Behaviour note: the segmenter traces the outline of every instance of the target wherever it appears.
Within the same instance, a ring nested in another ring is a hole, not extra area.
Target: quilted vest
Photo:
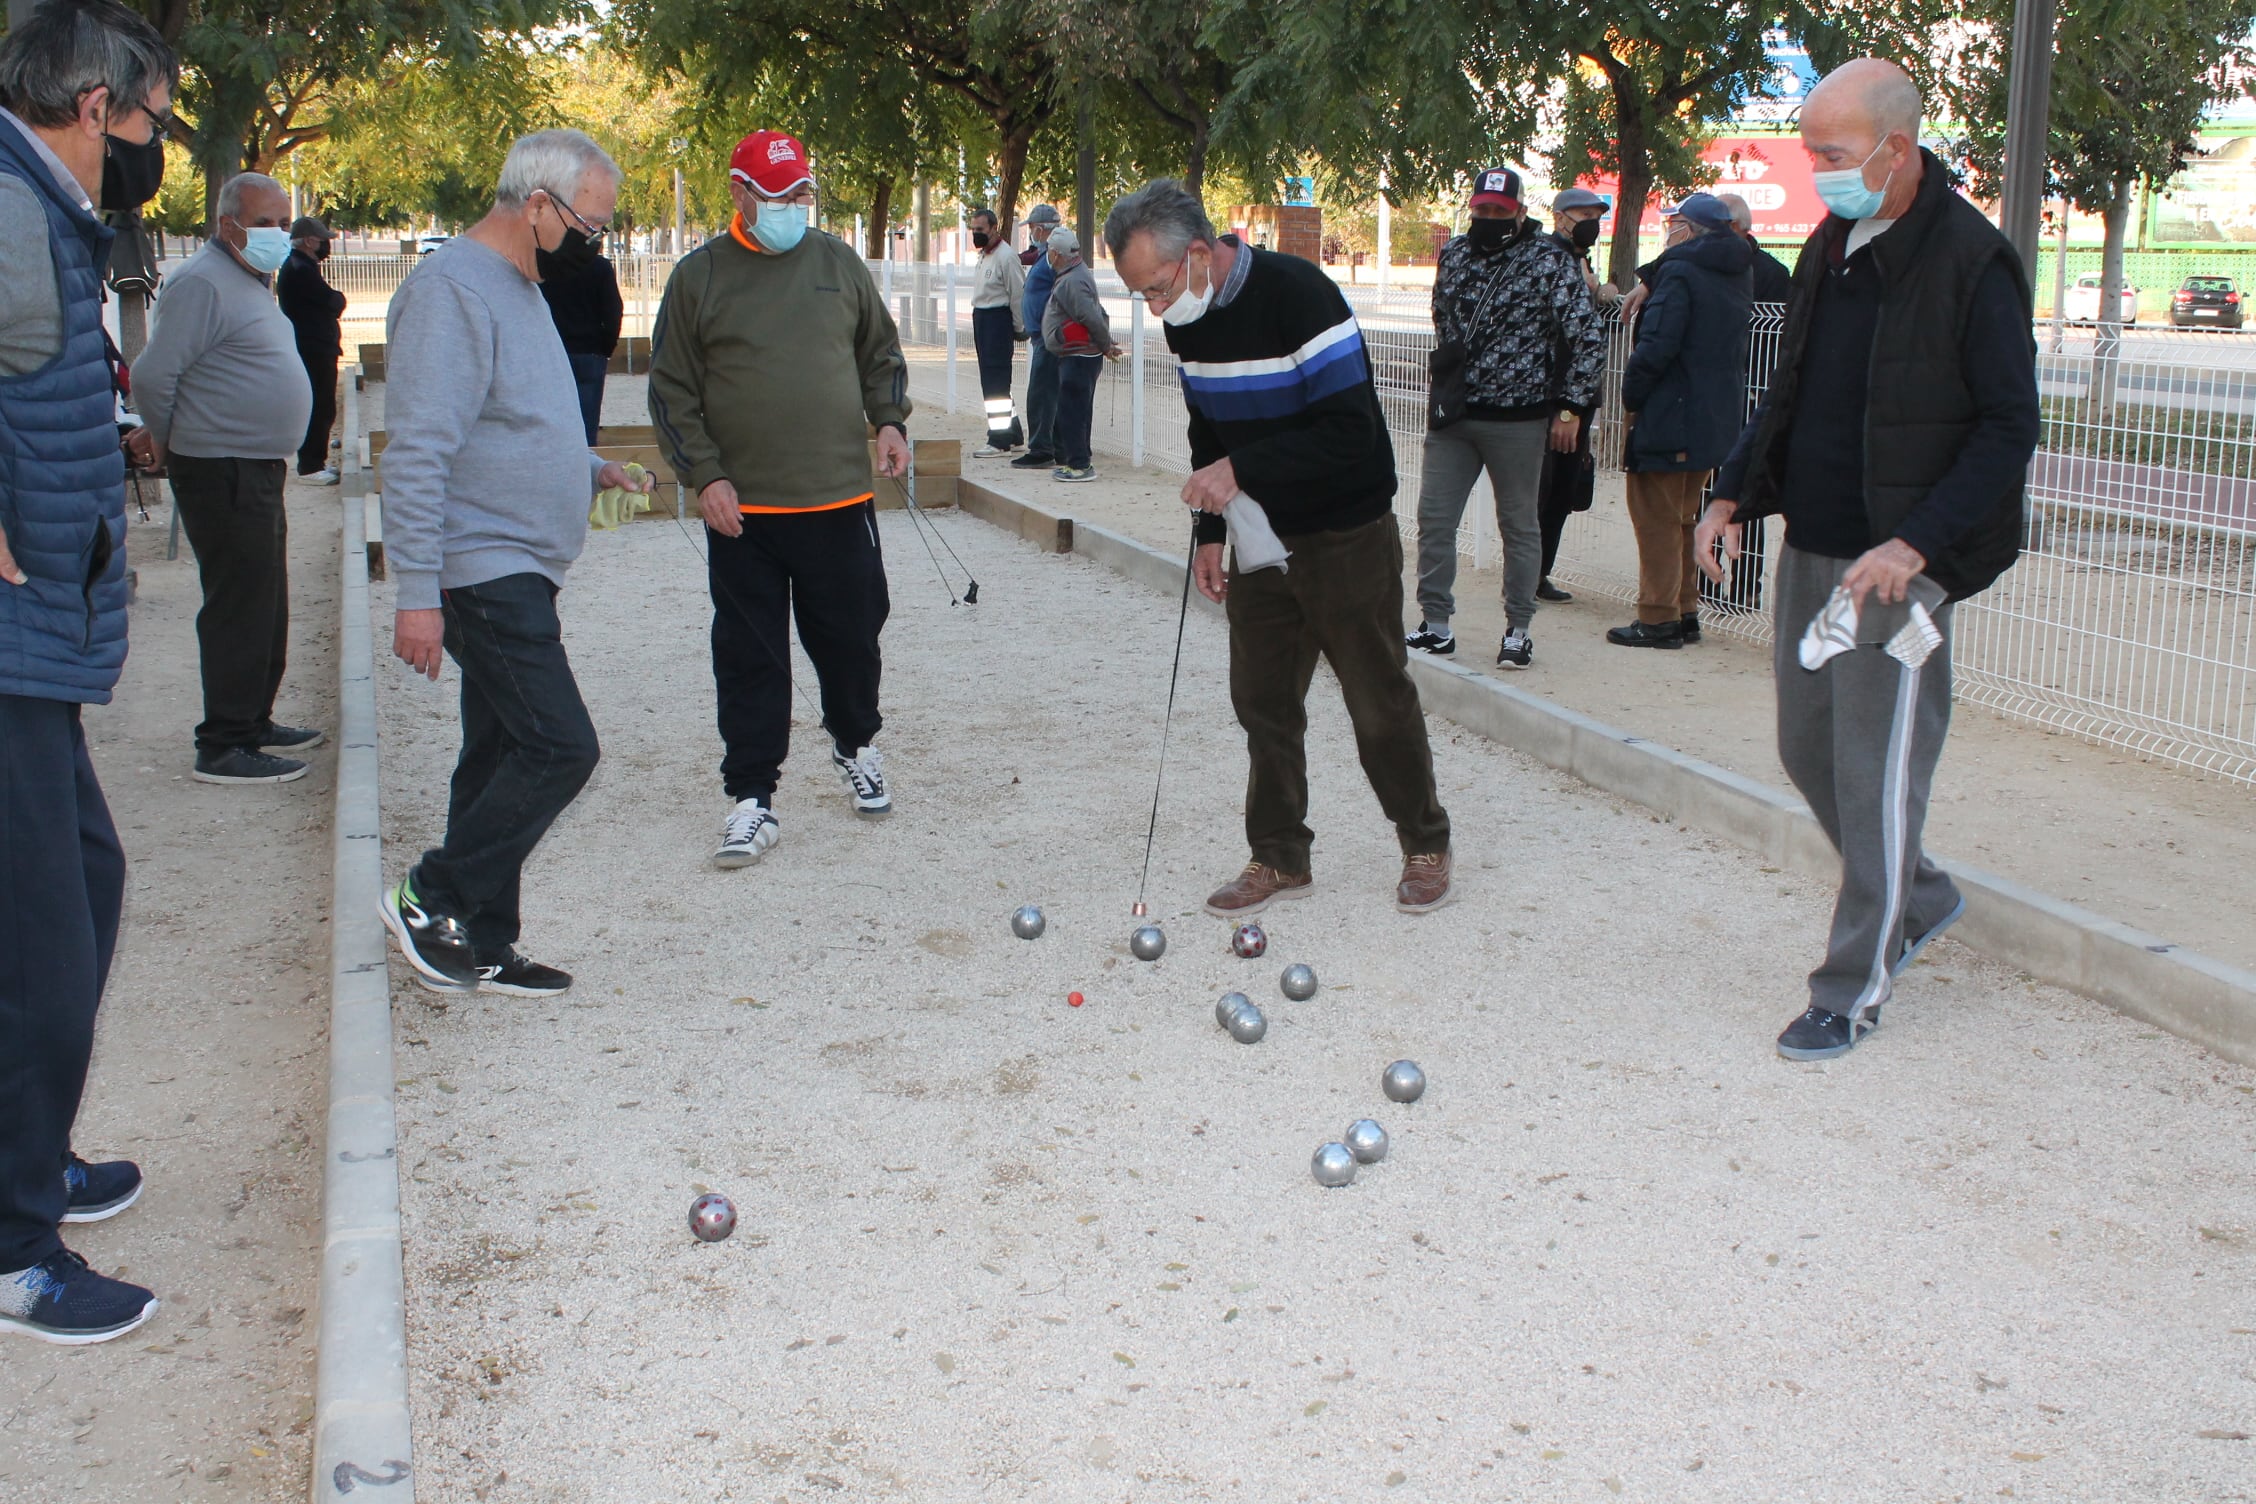
[[[27,182],[43,200],[63,307],[62,348],[44,367],[23,376],[0,377],[0,527],[27,582],[19,587],[0,580],[0,694],[86,703],[108,703],[127,652],[127,620],[124,549],[124,467],[116,424],[114,375],[101,322],[101,268],[105,265],[113,232],[68,197],[19,131],[0,123],[0,171]]]

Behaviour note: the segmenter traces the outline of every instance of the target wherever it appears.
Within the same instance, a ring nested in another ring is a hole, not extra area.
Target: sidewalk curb
[[[1410,670],[1426,710],[1669,818],[1755,851],[1774,864],[1828,884],[1838,881],[1839,857],[1804,804],[1789,794],[1613,727],[1471,668],[1412,654]],[[1968,898],[1967,913],[1952,938],[2043,981],[2064,986],[2242,1064],[2256,1064],[2256,973],[2224,963],[1994,873],[1936,855]],[[1061,546],[1167,595],[1182,590],[1184,562],[1138,541],[966,480],[964,510],[1024,537],[1057,537]],[[1218,613],[1220,609],[1194,595],[1194,603]]]
[[[346,484],[342,496],[338,767],[335,795],[329,1096],[323,1178],[323,1222],[311,1501],[328,1504],[372,1487],[385,1504],[412,1504],[414,1488],[404,1325],[404,1296],[387,945],[377,906],[382,881],[377,734],[364,512],[357,462],[358,391],[348,386],[344,404]]]

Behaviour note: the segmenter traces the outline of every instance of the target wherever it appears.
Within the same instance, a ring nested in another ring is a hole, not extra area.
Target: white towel
[[[1922,576],[1911,583],[1908,600],[1900,607],[1875,606],[1871,612],[1862,613],[1846,587],[1835,587],[1825,607],[1811,620],[1798,645],[1798,657],[1804,669],[1814,671],[1832,658],[1863,644],[1877,644],[1907,667],[1919,669],[1944,639],[1932,616],[1929,601],[1940,605],[1944,592]],[[1888,630],[1898,610],[1902,615],[1901,625]]]
[[[1223,511],[1238,572],[1249,573],[1272,567],[1289,570],[1287,563],[1290,553],[1273,530],[1260,504],[1240,491]]]

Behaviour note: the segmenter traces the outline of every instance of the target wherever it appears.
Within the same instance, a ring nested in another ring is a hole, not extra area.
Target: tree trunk
[[[894,182],[888,178],[879,182],[873,194],[869,208],[869,219],[865,257],[870,260],[883,260],[889,257],[888,239],[894,191]]]
[[[1203,195],[1203,180],[1206,169],[1210,142],[1210,125],[1202,120],[1191,133],[1191,142],[1187,157],[1184,186],[1195,198]]]
[[[1637,93],[1635,76],[1623,69],[1612,82],[1617,132],[1618,192],[1614,210],[1614,231],[1608,258],[1607,280],[1625,291],[1634,285],[1643,210],[1652,181],[1648,126],[1645,114],[1645,100]]]
[[[1084,82],[1078,113],[1077,132],[1075,215],[1076,233],[1082,243],[1082,255],[1091,262],[1095,260],[1098,232],[1095,203],[1096,149],[1092,119],[1094,86]]]
[[[1000,232],[1007,236],[1016,222],[1016,207],[1034,127],[1030,125],[1017,125],[1002,137],[997,163],[998,189],[995,211]]]
[[[2116,178],[2111,202],[2103,213],[2105,236],[2096,325],[2091,396],[2095,422],[2111,423],[2115,415],[2122,326],[2121,301],[2124,256],[2127,226],[2137,179],[2128,175]]]

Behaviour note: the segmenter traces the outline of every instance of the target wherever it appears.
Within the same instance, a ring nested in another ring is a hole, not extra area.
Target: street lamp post
[[[2055,30],[2055,0],[2016,0],[2011,52],[2003,185],[1999,203],[2001,228],[2022,259],[2026,275],[2033,283],[2041,237],[2041,222],[2047,179],[2050,89]]]

